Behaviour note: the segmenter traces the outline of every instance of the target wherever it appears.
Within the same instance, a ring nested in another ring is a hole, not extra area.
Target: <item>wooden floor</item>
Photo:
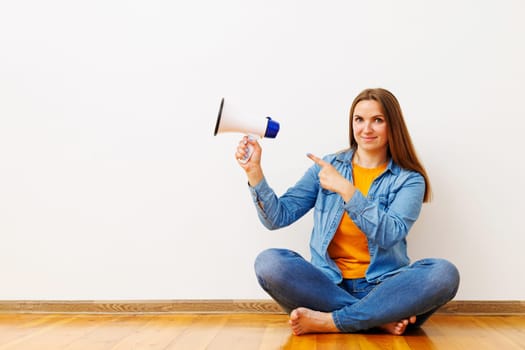
[[[95,350],[99,349],[124,350],[139,349],[228,349],[396,349],[493,349],[502,350],[525,349],[525,316],[461,316],[435,315],[426,323],[422,329],[402,336],[394,336],[383,334],[333,334],[292,336],[288,327],[286,315],[272,314],[238,314],[220,315],[216,314],[142,315],[78,315],[0,314],[0,350],[5,349],[43,350],[82,349]]]

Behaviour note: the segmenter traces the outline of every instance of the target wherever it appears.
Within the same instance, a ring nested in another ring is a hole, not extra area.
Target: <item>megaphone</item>
[[[234,107],[226,103],[224,98],[222,98],[214,131],[214,136],[220,133],[231,132],[238,132],[246,134],[250,139],[263,138],[274,138],[277,136],[280,126],[278,122],[268,117],[255,120],[245,119],[241,119],[238,112],[236,112]],[[248,151],[245,157],[241,159],[241,163],[246,163],[250,158],[253,152],[253,147],[248,144]]]

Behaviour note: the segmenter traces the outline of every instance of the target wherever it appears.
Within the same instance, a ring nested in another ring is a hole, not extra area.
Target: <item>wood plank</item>
[[[438,316],[433,320],[432,325],[440,329],[445,336],[437,344],[441,349],[446,346],[450,349],[472,349],[481,350],[500,349],[511,350],[524,348],[510,338],[507,330],[503,330],[496,327],[495,318],[488,316],[454,316],[450,317],[442,316]],[[511,321],[519,324],[522,317],[512,316],[508,316]],[[435,322],[441,321],[446,317],[446,322]]]
[[[469,315],[473,314],[480,315],[514,315],[525,314],[525,301],[451,301],[438,310],[438,314],[462,314]]]
[[[13,342],[5,344],[6,348],[11,349],[34,349],[38,348],[42,350],[59,348],[64,349],[71,343],[85,335],[105,327],[111,317],[98,318],[95,322],[80,316],[72,315],[54,315],[55,319],[66,321],[62,323],[56,324],[52,327],[42,327],[38,332],[34,332],[23,338],[19,338],[17,342]],[[39,317],[47,317],[48,315]]]
[[[142,326],[134,332],[121,339],[122,340],[113,346],[112,350],[147,349],[166,349],[181,333],[186,332],[192,321],[195,316],[189,315],[182,315],[179,317],[175,318],[163,315],[157,316],[141,316],[141,319],[145,320],[144,325]]]
[[[36,301],[0,301],[0,313],[35,313],[112,314],[154,314],[197,313],[250,313],[273,314],[283,314],[282,309],[273,300],[143,300],[119,301]],[[437,312],[438,314],[513,315],[525,314],[525,301],[451,301]]]
[[[207,349],[212,340],[224,329],[224,326],[229,316],[225,315],[194,315],[194,317],[188,325],[184,332],[179,333],[171,343],[165,348],[166,350],[181,349],[193,349],[198,350],[203,349]]]
[[[74,317],[69,316],[67,317],[60,317],[52,315],[47,315],[39,322],[36,320],[29,321],[28,323],[19,324],[19,327],[16,327],[16,331],[10,336],[11,339],[1,343],[0,350],[7,349],[25,349],[28,342],[31,343],[35,337],[38,337],[42,335],[47,335],[52,329],[61,328],[67,323],[72,321]]]
[[[8,301],[0,301],[0,313],[72,313],[79,314],[83,313],[110,314],[159,314],[184,313],[283,313],[282,309],[273,300],[142,300],[120,301],[91,301],[87,300],[67,301],[42,301],[34,300]]]

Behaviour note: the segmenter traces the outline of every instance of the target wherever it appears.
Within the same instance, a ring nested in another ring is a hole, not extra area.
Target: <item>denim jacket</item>
[[[264,226],[272,231],[292,224],[314,207],[314,224],[310,240],[311,262],[337,284],[342,281],[342,275],[336,264],[329,256],[327,250],[345,211],[367,237],[368,245],[371,261],[366,273],[366,278],[369,283],[378,283],[388,276],[396,273],[408,266],[410,262],[407,252],[406,236],[419,215],[424,197],[425,185],[423,176],[417,172],[405,170],[391,160],[384,172],[373,181],[366,198],[358,189],[346,204],[339,194],[323,189],[320,185],[318,174],[321,166],[313,164],[298,182],[278,198],[265,179],[250,189],[259,217]],[[335,167],[339,173],[352,182],[352,163],[353,149],[325,156],[323,159]]]

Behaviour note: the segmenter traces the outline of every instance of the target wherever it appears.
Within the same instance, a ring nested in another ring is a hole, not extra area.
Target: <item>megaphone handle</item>
[[[240,160],[241,163],[244,164],[248,162],[251,157],[252,153],[253,155],[254,147],[250,144],[249,143],[245,146],[247,147],[247,152],[243,159]],[[258,140],[257,139],[258,137],[253,135],[247,135],[248,138],[252,141]]]

